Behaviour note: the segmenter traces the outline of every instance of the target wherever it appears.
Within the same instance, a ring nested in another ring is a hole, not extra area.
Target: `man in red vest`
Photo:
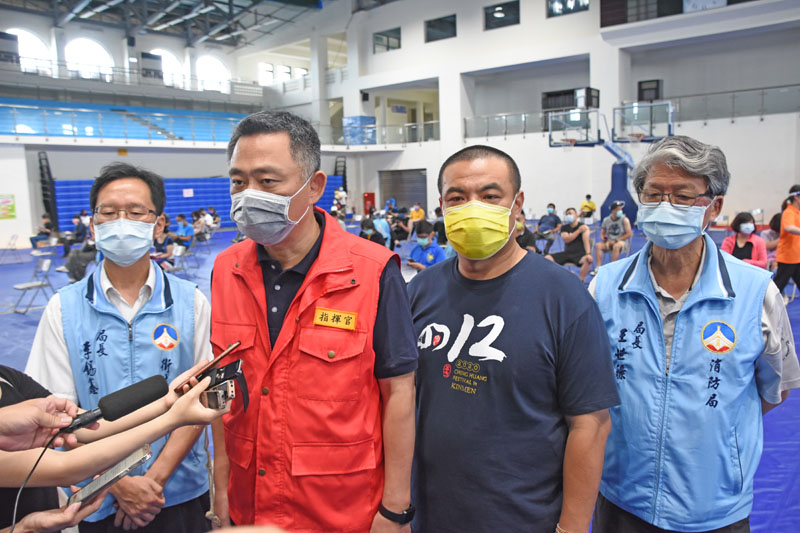
[[[241,359],[251,396],[246,413],[237,397],[228,416],[214,427],[216,514],[222,524],[272,524],[294,531],[345,532],[407,532],[414,511],[410,504],[410,473],[414,442],[414,374],[417,364],[416,340],[397,256],[379,245],[345,232],[329,215],[314,207],[325,189],[326,176],[320,169],[320,141],[310,123],[290,113],[264,111],[248,116],[236,126],[228,147],[232,197],[231,217],[247,239],[225,250],[216,259],[212,281],[212,343],[217,354],[237,340],[242,343],[229,357]]]

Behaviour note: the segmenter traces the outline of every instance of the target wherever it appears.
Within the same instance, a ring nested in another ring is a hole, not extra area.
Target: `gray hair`
[[[236,126],[233,132],[227,148],[227,157],[229,163],[238,140],[242,137],[261,134],[280,133],[285,133],[289,136],[291,156],[294,162],[298,164],[303,172],[305,180],[320,169],[320,143],[319,136],[308,121],[294,114],[283,111],[268,111],[264,110],[250,115],[241,120]]]
[[[654,165],[663,164],[673,169],[678,169],[692,176],[705,178],[709,193],[715,196],[724,196],[729,185],[730,177],[725,156],[718,147],[706,144],[687,136],[678,135],[666,137],[657,142],[652,144],[647,153],[632,172],[633,186],[637,192],[642,190],[646,178]]]

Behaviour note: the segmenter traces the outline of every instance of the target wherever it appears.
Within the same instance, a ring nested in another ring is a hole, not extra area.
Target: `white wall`
[[[25,159],[25,148],[21,145],[14,145],[2,144],[0,148],[0,167],[3,171],[0,175],[0,195],[14,194],[16,216],[12,219],[0,219],[0,246],[5,247],[10,238],[14,234],[18,234],[17,247],[22,248],[30,247],[29,236],[34,234],[34,230],[40,220],[41,213],[35,216],[31,210],[30,181]]]
[[[505,151],[515,159],[521,171],[523,190],[526,195],[525,206],[540,216],[548,202],[554,202],[560,211],[570,206],[576,207],[588,192],[600,204],[609,193],[613,157],[600,147],[564,149],[549,147],[547,137],[540,133],[510,136],[506,138],[472,139],[445,152],[442,143],[436,142],[408,145],[403,152],[352,154],[348,159],[349,183],[353,197],[358,198],[364,192],[375,192],[380,199],[378,172],[384,170],[426,168],[429,176],[428,206],[438,205],[438,192],[436,182],[440,165],[452,152],[468,144],[487,144]],[[761,121],[756,117],[739,118],[733,125],[728,119],[684,122],[676,130],[677,134],[689,135],[707,143],[718,145],[726,155],[731,176],[731,183],[723,208],[723,214],[732,217],[739,211],[763,208],[768,217],[777,212],[791,185],[800,182],[800,113],[767,116]],[[639,145],[627,145],[637,162],[641,159],[649,145],[643,142]]]
[[[631,52],[631,84],[634,91],[637,82],[642,80],[663,79],[665,97],[795,84],[800,84],[800,29],[792,29],[726,36],[714,39],[705,39],[695,42]]]
[[[490,115],[501,113],[536,112],[541,111],[541,94],[545,92],[589,86],[589,59],[587,58],[568,61],[549,62],[476,76],[473,106],[476,116]]]

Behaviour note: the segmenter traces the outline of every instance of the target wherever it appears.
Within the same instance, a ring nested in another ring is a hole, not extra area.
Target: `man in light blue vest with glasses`
[[[640,202],[638,224],[650,241],[639,253],[601,268],[590,286],[603,316],[611,346],[611,358],[622,404],[611,409],[612,428],[607,442],[602,481],[593,524],[595,533],[709,532],[728,533],[748,532],[753,499],[753,481],[762,451],[762,415],[786,399],[789,390],[800,387],[800,373],[791,328],[781,296],[766,270],[747,264],[719,250],[704,230],[720,213],[730,177],[722,150],[685,136],[673,136],[654,143],[634,171],[633,184]]]
[[[90,226],[97,247],[105,257],[93,274],[74,284],[61,289],[48,303],[36,332],[26,372],[57,396],[69,398],[86,410],[95,409],[103,396],[157,374],[170,381],[189,368],[211,356],[209,337],[210,305],[194,284],[165,273],[149,258],[153,239],[164,231],[165,190],[162,179],[151,172],[122,163],[114,163],[103,168],[91,187],[90,200],[93,215]],[[155,532],[188,533],[207,531],[211,526],[205,516],[209,505],[206,454],[198,437],[203,429],[189,426],[177,430],[152,444],[153,458],[139,471],[114,485],[99,511],[80,524],[81,533],[109,532],[136,529]]]

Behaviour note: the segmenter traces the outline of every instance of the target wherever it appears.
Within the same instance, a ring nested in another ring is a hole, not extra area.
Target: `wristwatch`
[[[412,504],[406,509],[400,513],[395,513],[389,510],[381,503],[379,505],[379,513],[387,519],[395,523],[402,525],[410,523],[415,514],[415,508]]]

